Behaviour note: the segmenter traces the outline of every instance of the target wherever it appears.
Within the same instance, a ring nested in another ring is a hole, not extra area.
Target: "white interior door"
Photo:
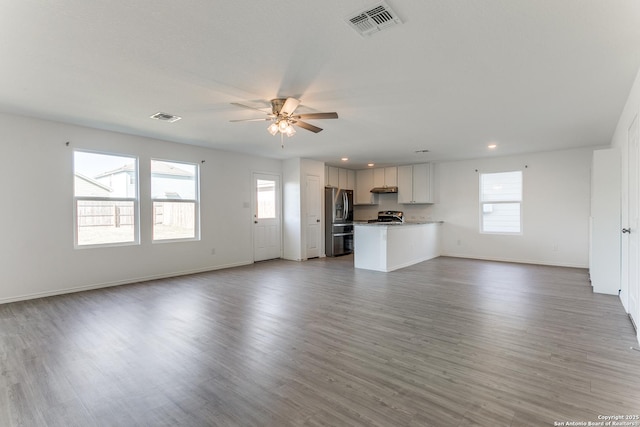
[[[639,160],[639,136],[638,119],[636,115],[628,131],[628,217],[628,226],[625,233],[627,236],[627,242],[628,290],[628,310],[636,325],[640,329],[640,281],[639,273],[640,251],[640,236],[639,219],[640,211],[639,207],[640,189],[640,183],[638,169],[640,167]]]
[[[320,177],[313,175],[307,175],[306,182],[306,258],[312,258],[319,257],[321,253],[322,231],[321,217],[322,213],[322,190],[320,184]]]
[[[280,177],[276,175],[260,174],[254,172],[253,179],[253,229],[254,251],[254,261],[259,261],[281,257],[281,216]]]

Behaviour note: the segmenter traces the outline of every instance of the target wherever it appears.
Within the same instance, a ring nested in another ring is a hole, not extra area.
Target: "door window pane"
[[[276,218],[276,181],[257,179],[257,208],[256,217],[259,219],[271,219]]]

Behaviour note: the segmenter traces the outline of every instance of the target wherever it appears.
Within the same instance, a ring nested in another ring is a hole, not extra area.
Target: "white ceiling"
[[[347,167],[360,168],[368,162],[391,164],[462,159],[608,144],[640,64],[640,3],[636,0],[489,0],[387,1],[404,23],[365,39],[347,25],[345,18],[377,1],[353,0],[302,1],[298,0],[170,1],[0,0],[0,111],[43,118],[226,150],[277,158],[306,157],[338,165],[342,156],[350,157]],[[260,117],[261,113],[233,106],[232,101],[260,107],[275,97],[300,97],[303,105],[298,111],[338,111],[339,120],[308,120],[325,130],[317,134],[301,129],[280,148],[280,139],[266,133],[267,122],[229,123],[231,119]],[[173,124],[149,119],[150,115],[160,111],[184,117]],[[493,140],[499,147],[490,153],[485,146]],[[431,150],[426,154],[415,154],[420,149]]]

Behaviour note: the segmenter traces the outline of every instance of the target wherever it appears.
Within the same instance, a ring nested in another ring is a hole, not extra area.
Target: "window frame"
[[[72,167],[73,183],[72,187],[73,199],[73,211],[74,249],[86,249],[110,247],[133,246],[140,245],[140,205],[139,201],[140,197],[139,162],[138,156],[129,154],[83,149],[73,149]],[[135,185],[135,197],[115,197],[93,196],[76,196],[76,163],[75,156],[77,152],[90,154],[129,158],[134,161]],[[84,201],[111,202],[133,202],[133,241],[100,243],[94,244],[79,244],[79,239],[78,203]]]
[[[192,241],[201,241],[200,210],[200,163],[178,160],[155,158],[151,158],[149,162],[150,170],[150,189],[151,211],[151,243],[156,244]],[[194,199],[174,198],[159,198],[153,197],[153,162],[164,162],[174,164],[182,164],[191,166],[195,168],[194,175]],[[156,239],[155,234],[155,217],[156,213],[155,208],[155,203],[194,203],[194,237],[186,237],[163,239]]]
[[[510,170],[497,172],[480,172],[478,184],[479,186],[479,230],[480,234],[497,235],[510,235],[512,236],[523,235],[523,210],[524,188],[524,173],[522,169],[518,169],[514,170]],[[495,201],[487,200],[483,200],[483,176],[490,175],[495,175],[509,173],[513,173],[518,172],[520,176],[520,199],[515,199],[499,200]],[[498,205],[500,204],[518,204],[519,208],[519,231],[486,231],[484,219],[485,205]]]

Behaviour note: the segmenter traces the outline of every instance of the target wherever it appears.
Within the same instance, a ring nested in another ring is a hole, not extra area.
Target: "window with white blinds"
[[[486,173],[480,174],[480,231],[484,233],[511,234],[519,234],[522,232],[521,211],[523,186],[522,171],[509,171],[511,172],[491,173]]]

